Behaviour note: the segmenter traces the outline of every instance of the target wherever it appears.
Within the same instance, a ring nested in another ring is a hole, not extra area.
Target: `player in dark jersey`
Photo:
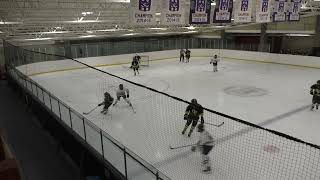
[[[192,99],[191,102],[191,104],[187,106],[184,116],[184,119],[187,120],[187,121],[184,128],[182,132],[182,134],[185,134],[185,132],[190,125],[191,123],[192,125],[188,134],[188,137],[190,137],[192,133],[198,122],[200,115],[201,117],[201,124],[205,123],[204,122],[203,113],[203,107],[199,104],[198,104],[196,99]]]
[[[320,102],[320,80],[318,80],[316,84],[312,85],[310,89],[310,94],[313,95],[312,101],[312,105],[311,110],[315,109],[314,108],[315,106],[317,110],[318,109]]]
[[[185,53],[186,59],[186,63],[188,63],[191,55],[191,51],[188,49],[186,49]]]
[[[131,66],[132,67],[134,71],[134,75],[136,76],[136,71],[139,75],[139,62],[138,58],[133,58],[133,60]]]
[[[133,58],[133,60],[137,60],[140,66],[141,55],[140,57],[137,53]]]
[[[112,104],[114,99],[113,98],[108,92],[105,92],[104,95],[104,101],[101,103],[97,105],[99,106],[104,105],[103,110],[101,112],[102,114],[106,114],[108,113],[108,109],[111,105]]]

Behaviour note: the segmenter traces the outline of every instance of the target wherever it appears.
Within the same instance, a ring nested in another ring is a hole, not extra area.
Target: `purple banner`
[[[209,24],[210,22],[211,1],[212,0],[191,0],[190,9],[189,23],[192,24]]]
[[[213,23],[230,23],[231,21],[233,6],[233,0],[219,0],[216,6],[213,17]]]

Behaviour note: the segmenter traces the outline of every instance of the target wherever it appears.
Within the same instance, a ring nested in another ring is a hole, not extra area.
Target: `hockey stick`
[[[208,123],[204,122],[204,124],[212,125],[213,126],[220,127],[225,124],[224,123],[223,121],[221,124],[216,124]]]
[[[87,115],[94,111],[95,109],[99,107],[100,106],[97,106],[88,112],[83,112],[84,115]]]
[[[188,147],[196,145],[197,144],[191,144],[190,145],[186,145],[174,147],[173,148],[170,144],[169,148],[172,150],[173,149],[178,149],[186,147]]]

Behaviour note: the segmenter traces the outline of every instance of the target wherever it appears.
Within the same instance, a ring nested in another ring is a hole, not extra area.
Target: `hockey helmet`
[[[204,130],[204,123],[203,125],[202,123],[198,125],[198,132],[203,132]]]
[[[123,90],[123,84],[120,84],[119,87],[120,90]]]
[[[193,104],[197,104],[197,100],[195,98],[191,100],[192,105]]]
[[[104,94],[105,97],[109,95],[108,91],[107,93],[106,91]]]
[[[214,58],[217,58],[217,55],[214,55]]]
[[[319,81],[318,79],[317,84],[320,84],[320,80]]]

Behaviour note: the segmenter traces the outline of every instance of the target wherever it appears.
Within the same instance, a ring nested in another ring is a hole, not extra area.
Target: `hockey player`
[[[184,59],[185,53],[184,49],[181,48],[180,51],[180,62],[184,62]]]
[[[203,107],[199,104],[198,104],[196,99],[192,99],[191,102],[191,104],[187,106],[184,116],[184,119],[187,120],[187,121],[184,128],[182,132],[182,134],[185,134],[185,132],[192,122],[192,125],[188,134],[188,137],[190,137],[192,133],[198,122],[199,118],[200,115],[201,117],[201,124],[205,123],[204,122],[203,113]]]
[[[117,104],[121,97],[128,103],[131,108],[132,106],[131,102],[126,98],[129,98],[129,91],[126,87],[125,89],[122,83],[121,85],[120,83],[119,88],[116,92],[117,99],[116,100],[114,104],[112,105],[115,106]]]
[[[141,55],[140,57],[137,53],[133,58],[133,60],[137,60],[140,66]]]
[[[217,55],[213,55],[215,56],[211,59],[210,64],[213,64],[213,72],[217,72],[218,71],[217,68],[218,63],[219,59],[218,61],[218,56]]]
[[[185,53],[186,59],[186,63],[188,63],[191,55],[191,51],[188,49],[186,49]]]
[[[101,112],[102,114],[106,114],[108,113],[108,109],[112,104],[114,99],[113,98],[108,92],[105,92],[104,95],[104,101],[101,103],[97,105],[99,106],[104,105],[103,110]]]
[[[318,109],[320,102],[320,80],[318,80],[316,84],[312,85],[310,89],[310,94],[313,95],[312,101],[312,105],[311,110],[315,109],[314,108],[315,106],[317,110]]]
[[[199,124],[198,127],[198,131],[200,134],[199,140],[196,145],[191,147],[191,149],[194,153],[197,149],[201,152],[202,156],[202,172],[205,173],[210,173],[211,171],[211,165],[210,158],[208,155],[213,148],[214,144],[214,140],[213,138],[208,131],[206,131],[203,124]]]
[[[132,67],[134,71],[134,72],[135,77],[137,72],[139,75],[139,60],[138,59],[140,58],[134,58],[132,62],[131,67]]]

